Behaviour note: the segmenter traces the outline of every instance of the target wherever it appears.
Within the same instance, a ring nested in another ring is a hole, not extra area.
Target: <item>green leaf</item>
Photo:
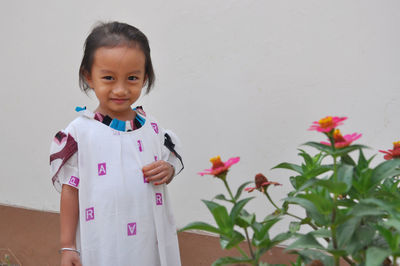
[[[375,229],[368,225],[362,225],[357,228],[349,242],[346,245],[346,249],[348,253],[353,255],[369,246],[374,239],[376,231]]]
[[[306,167],[312,166],[314,165],[314,161],[313,159],[308,153],[301,149],[299,149],[300,153],[298,155],[302,156],[306,165]]]
[[[367,168],[365,169],[360,170],[362,171],[357,170],[358,172],[358,178],[354,178],[353,181],[353,186],[357,191],[357,192],[361,194],[365,194],[371,187],[371,181],[370,181],[372,173],[372,169]]]
[[[220,234],[221,233],[220,229],[217,228],[209,224],[202,222],[193,222],[180,229],[179,232],[181,232],[189,230],[199,230],[214,233]]]
[[[323,215],[321,213],[316,207],[313,203],[312,201],[303,198],[295,197],[289,197],[285,199],[285,203],[286,202],[294,204],[297,204],[301,206],[305,209],[306,209],[308,216],[315,220],[318,224],[325,225],[329,223],[329,219],[328,219]]]
[[[383,180],[387,178],[395,176],[400,175],[400,168],[399,170],[400,164],[400,159],[392,159],[394,160],[389,160],[382,163],[375,167],[373,170],[371,178],[372,185],[377,185]]]
[[[220,194],[216,195],[214,198],[216,199],[225,201],[233,203],[231,202],[233,201],[228,199],[224,196],[226,195]]]
[[[289,227],[289,231],[292,233],[294,233],[300,230],[301,224],[301,222],[297,222],[294,221],[290,222]]]
[[[241,194],[243,190],[248,184],[252,183],[253,182],[250,181],[246,182],[239,186],[239,188],[238,188],[235,196],[234,199],[237,200],[239,199]]]
[[[225,234],[229,235],[233,230],[233,224],[225,206],[220,205],[214,202],[205,200],[202,200],[206,205],[212,214],[215,220],[221,231]]]
[[[242,200],[241,200],[234,204],[234,206],[231,211],[230,216],[233,224],[234,223],[235,223],[237,217],[240,213],[241,211],[248,202],[254,198],[255,197],[248,197],[250,198],[246,198]]]
[[[332,154],[333,152],[332,147],[327,145],[322,144],[318,142],[309,142],[302,144],[308,146],[309,146],[317,149],[321,151],[322,152],[329,154]]]
[[[355,217],[353,218],[348,220],[342,224],[337,227],[337,238],[339,247],[344,247],[347,243],[347,242],[351,240],[355,231],[359,225],[361,220],[361,217]]]
[[[261,223],[261,227],[259,227],[259,229],[257,233],[255,231],[255,237],[260,239],[263,238],[264,238],[265,234],[269,231],[271,227],[279,221],[282,219],[278,218],[271,218],[267,216],[268,219],[266,219]]]
[[[228,237],[228,236],[221,235],[220,238],[220,243],[222,248],[228,250],[236,246],[240,243],[245,239],[243,235],[240,233],[236,231],[232,231],[234,232]]]
[[[286,248],[288,250],[302,248],[300,249],[309,248],[313,248],[317,249],[324,250],[324,248],[315,238],[315,237],[310,234],[306,234],[301,236],[295,241]]]
[[[250,258],[234,257],[222,257],[224,258],[220,258],[213,262],[212,266],[220,266],[237,263],[249,263],[254,261]]]
[[[396,230],[400,232],[400,221],[396,219],[392,218],[389,218],[385,223],[386,226],[395,228]]]
[[[368,201],[364,200],[358,204],[353,207],[349,212],[348,214],[356,217],[371,216],[380,216],[385,214],[385,211],[371,204],[367,204],[366,202]]]
[[[328,255],[324,252],[319,251],[315,250],[305,249],[304,250],[300,250],[297,252],[295,253],[299,254],[299,257],[301,257],[303,261],[307,264],[311,263],[311,261],[316,260],[320,260],[323,264],[325,266],[334,266],[334,261],[333,257]]]
[[[290,179],[290,181],[292,185],[295,188],[293,189],[299,190],[300,186],[301,188],[302,186],[305,182],[307,182],[308,179],[306,177],[302,176],[291,176]]]
[[[301,261],[302,263],[301,257],[299,256],[296,261],[295,263],[291,262],[290,261],[291,265],[292,266],[301,266],[302,265]]]
[[[330,193],[342,194],[346,192],[347,192],[347,184],[343,182],[334,182],[334,181],[330,179],[331,180],[318,180],[315,182],[316,184],[321,186],[327,188]]]
[[[351,165],[352,166],[356,166],[356,164],[354,160],[347,154],[345,154],[341,156],[341,162],[345,164]]]
[[[311,194],[298,195],[297,197],[306,199],[312,202],[317,209],[323,214],[329,214],[332,212],[333,204],[332,199],[330,198],[324,197],[326,196],[318,194],[314,193],[314,194],[309,193]]]
[[[279,218],[271,218],[271,219],[264,221],[261,223],[253,223],[252,227],[254,231],[253,242],[254,245],[261,248],[268,247],[271,245],[271,241],[269,237],[269,229],[276,223],[281,219]]]
[[[323,165],[319,166],[315,166],[307,171],[304,175],[308,178],[311,178],[316,177],[326,172],[333,170],[333,165]]]
[[[273,169],[287,169],[292,170],[300,174],[303,174],[303,170],[302,170],[301,166],[298,165],[285,162],[280,164],[279,164],[272,168]]]
[[[274,246],[280,243],[289,239],[293,234],[292,234],[288,232],[283,232],[285,233],[280,233],[273,238],[272,241],[271,241]]]
[[[238,216],[237,216],[236,220],[236,224],[241,227],[244,228],[246,228],[252,225],[255,220],[256,217],[254,213],[250,214],[245,210],[243,208],[242,210]]]
[[[344,164],[343,164],[339,166],[337,174],[338,180],[340,182],[344,182],[342,183],[346,184],[346,188],[344,192],[343,192],[339,194],[347,193],[350,189],[352,187],[352,183],[353,177],[354,167],[350,165]]]
[[[397,239],[396,238],[396,234],[394,233],[389,229],[379,225],[376,225],[376,227],[381,235],[385,239],[392,251],[393,252],[394,250],[395,252],[398,247]]]
[[[344,250],[331,249],[327,250],[325,250],[334,256],[338,256],[339,257],[348,255],[346,254],[348,253]]]
[[[337,149],[331,154],[334,156],[342,156],[351,152],[355,150],[366,148],[368,148],[368,147],[364,145],[360,145],[357,144],[346,147]]]
[[[354,207],[352,211],[354,215],[381,215],[385,214],[385,211],[392,213],[397,214],[396,208],[390,203],[386,201],[374,198],[370,198],[368,199],[364,199],[360,201],[360,203],[355,206]],[[375,208],[378,206],[380,208]],[[368,210],[371,209],[373,210]]]
[[[384,259],[390,255],[390,251],[389,250],[376,247],[369,247],[366,252],[366,266],[380,266],[384,260]]]
[[[359,168],[361,170],[367,168],[369,165],[369,161],[367,161],[361,148],[359,151],[359,156],[357,168]]]
[[[312,231],[308,234],[311,234],[316,237],[326,238],[330,238],[332,235],[332,234],[330,230],[321,228],[322,229],[318,229],[314,231]]]

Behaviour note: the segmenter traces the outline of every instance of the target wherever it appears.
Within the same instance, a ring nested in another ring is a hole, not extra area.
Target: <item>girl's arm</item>
[[[71,248],[76,249],[76,245],[75,240],[76,236],[76,232],[79,214],[79,208],[78,189],[72,187],[68,185],[63,185],[61,193],[60,210],[60,240],[61,248]],[[61,265],[81,265],[78,253],[73,251],[66,251],[62,251]]]

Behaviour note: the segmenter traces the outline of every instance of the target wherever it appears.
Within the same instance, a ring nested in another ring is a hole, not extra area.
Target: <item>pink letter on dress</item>
[[[98,166],[98,174],[99,176],[106,175],[106,163],[99,163]]]
[[[75,177],[76,176],[71,176],[70,181],[69,179],[69,184],[72,186],[77,188],[79,183],[79,178]]]
[[[94,207],[90,207],[92,208],[87,208],[86,211],[86,221],[93,220],[94,220]]]
[[[162,193],[156,193],[156,205],[162,205],[163,204],[162,201]]]
[[[140,140],[137,141],[139,150],[141,153],[143,150],[142,141]]]
[[[136,223],[128,223],[127,228],[127,232],[128,236],[135,235],[136,235]]]
[[[156,123],[152,122],[151,124],[156,134],[158,134],[159,133],[158,126]]]

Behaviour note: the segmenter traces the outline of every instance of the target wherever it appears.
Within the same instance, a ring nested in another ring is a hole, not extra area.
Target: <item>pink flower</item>
[[[394,158],[400,158],[400,141],[396,141],[398,142],[393,142],[393,149],[391,150],[389,149],[388,151],[380,150],[378,151],[385,154],[384,159],[386,160],[390,160]]]
[[[229,168],[234,164],[238,163],[240,159],[240,157],[235,157],[231,158],[226,162],[222,162],[220,156],[218,156],[211,158],[210,161],[212,164],[212,168],[210,169],[206,169],[202,172],[197,173],[202,176],[207,175],[212,175],[216,177],[221,177],[228,172]]]
[[[260,173],[255,176],[255,187],[249,187],[245,188],[245,191],[251,192],[255,190],[256,189],[262,192],[263,192],[271,185],[276,185],[274,186],[283,185],[277,182],[268,181],[268,179],[262,174]]]
[[[339,129],[335,129],[333,135],[335,146],[335,148],[343,148],[348,146],[353,142],[361,137],[363,135],[358,133],[348,134],[343,136],[340,131]],[[330,146],[332,144],[329,142],[322,142],[320,143],[326,145]]]
[[[324,118],[323,118],[318,121],[314,121],[313,123],[314,124],[310,126],[309,130],[315,130],[319,132],[322,132],[327,133],[338,126],[344,124],[341,122],[347,119],[347,117],[334,117],[328,116]]]

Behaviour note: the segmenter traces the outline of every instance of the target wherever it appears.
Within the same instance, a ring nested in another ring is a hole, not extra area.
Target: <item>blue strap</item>
[[[76,112],[80,112],[81,111],[86,110],[86,106],[82,107],[77,106],[75,109]]]

